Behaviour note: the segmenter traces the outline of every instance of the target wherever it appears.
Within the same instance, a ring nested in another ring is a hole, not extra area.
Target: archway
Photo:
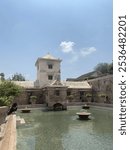
[[[63,110],[63,105],[61,103],[57,103],[53,105],[53,110],[57,111],[62,110]]]

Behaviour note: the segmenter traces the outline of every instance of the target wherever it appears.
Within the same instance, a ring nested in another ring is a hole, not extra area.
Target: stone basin
[[[91,107],[87,105],[85,105],[81,107],[83,108],[81,109],[89,109]]]
[[[29,109],[22,109],[21,112],[24,113],[30,113],[32,111]]]
[[[79,113],[75,113],[79,116],[79,119],[84,120],[88,120],[89,118],[88,117],[92,114],[88,112],[77,112]]]

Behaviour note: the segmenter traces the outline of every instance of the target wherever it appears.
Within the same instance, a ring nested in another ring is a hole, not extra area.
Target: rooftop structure
[[[36,68],[37,66],[37,79],[34,84],[35,87],[43,87],[50,84],[54,81],[56,80],[60,80],[60,64],[62,60],[58,58],[56,58],[50,54],[49,53],[43,57],[37,59],[36,63],[35,64]]]
[[[68,88],[77,89],[91,89],[91,87],[88,83],[87,81],[76,81],[78,82],[74,81],[62,81],[63,85],[67,86]]]
[[[17,85],[18,85],[25,88],[34,88],[34,81],[11,81],[14,83]]]

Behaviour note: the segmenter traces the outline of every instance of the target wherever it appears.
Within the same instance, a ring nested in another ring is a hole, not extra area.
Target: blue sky
[[[67,78],[77,77],[85,73],[92,71],[95,66],[99,63],[104,62],[111,63],[113,58],[112,57],[113,46],[112,43],[112,15],[113,11],[112,4],[112,0],[0,0],[0,72],[5,73],[6,77],[12,76],[15,72],[21,73],[25,76],[27,80],[36,80],[36,70],[35,63],[38,57],[42,57],[49,52],[54,56],[62,59],[61,68],[61,79],[64,80]]]

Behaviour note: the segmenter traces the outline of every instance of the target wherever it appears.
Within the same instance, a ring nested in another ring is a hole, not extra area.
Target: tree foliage
[[[12,77],[12,79],[10,80],[15,81],[25,81],[25,77],[20,73],[15,73]]]
[[[17,85],[10,81],[4,81],[0,83],[0,105],[10,105],[8,104],[12,103],[13,99],[20,94],[20,93],[22,89],[21,87]]]
[[[3,81],[5,80],[5,74],[4,73],[0,73],[0,80]]]
[[[0,97],[0,106],[8,106],[13,102],[14,98],[13,96],[8,96],[10,97],[5,96],[4,97]]]
[[[109,63],[101,63],[97,64],[95,68],[94,69],[94,70],[102,73],[103,74],[112,74],[113,72],[113,63],[107,64]]]

